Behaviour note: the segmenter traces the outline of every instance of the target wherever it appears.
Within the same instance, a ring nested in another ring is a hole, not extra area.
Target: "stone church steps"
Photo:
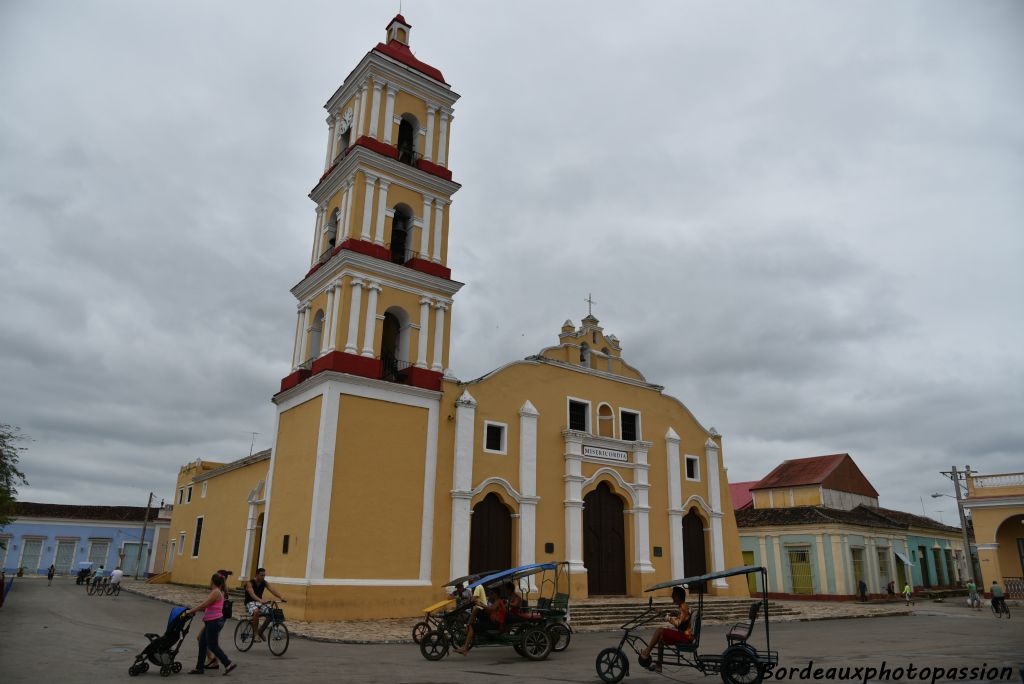
[[[571,621],[574,628],[615,628],[637,615],[647,606],[647,602],[639,599],[633,601],[618,599],[589,599],[582,602],[571,603]],[[716,599],[705,601],[702,622],[707,623],[724,623],[743,622],[747,620],[750,603],[756,599]],[[799,612],[783,606],[773,601],[769,601],[769,611],[772,616],[797,614]],[[668,611],[673,607],[669,599],[655,599],[654,604],[659,610]]]

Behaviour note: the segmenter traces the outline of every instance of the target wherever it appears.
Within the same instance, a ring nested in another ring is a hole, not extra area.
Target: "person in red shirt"
[[[676,606],[678,611],[676,615],[670,614],[666,616],[671,626],[657,629],[648,645],[639,656],[639,661],[642,666],[655,671],[660,671],[665,643],[669,645],[690,644],[694,639],[691,624],[691,614],[686,601],[686,590],[681,586],[675,586],[672,590],[672,601]],[[659,651],[658,664],[652,664],[651,653],[657,645]]]
[[[465,656],[473,646],[474,629],[503,631],[507,614],[507,604],[501,596],[497,587],[492,587],[487,590],[490,601],[486,606],[475,606],[467,625],[466,641],[461,648],[454,649],[455,652]]]

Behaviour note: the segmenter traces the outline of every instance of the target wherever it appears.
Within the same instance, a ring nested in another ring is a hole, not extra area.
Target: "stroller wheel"
[[[141,673],[139,669],[138,669],[137,665],[134,664],[129,667],[128,674],[133,677]]]
[[[172,673],[172,666],[163,666],[160,670],[160,675],[163,677],[169,677]]]
[[[150,666],[148,662],[142,661],[144,662],[139,663],[139,671],[142,673],[148,672]]]
[[[180,672],[182,668],[182,664],[179,662],[174,662],[171,667],[174,673],[178,673]]]

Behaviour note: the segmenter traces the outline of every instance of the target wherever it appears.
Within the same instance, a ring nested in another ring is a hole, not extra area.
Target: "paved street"
[[[162,631],[170,605],[124,592],[120,597],[90,597],[70,579],[58,579],[51,588],[39,580],[18,581],[0,613],[0,670],[4,682],[57,682],[61,683],[129,681],[127,670],[135,654],[147,643],[142,633]],[[1024,607],[1012,621],[997,620],[987,611],[974,613],[958,604],[918,604],[913,616],[783,623],[772,630],[773,646],[781,652],[782,664],[803,667],[812,659],[816,666],[889,666],[944,667],[1010,665],[1018,667],[1024,659]],[[464,658],[454,655],[436,663],[426,662],[413,645],[352,645],[323,643],[294,638],[284,658],[275,658],[263,647],[239,655],[228,638],[222,640],[230,657],[236,657],[240,667],[231,677],[260,682],[460,682],[597,682],[593,661],[601,649],[616,642],[614,633],[577,634],[569,650],[540,663],[525,662],[510,649],[483,649]],[[725,626],[708,626],[701,638],[709,653],[724,645]],[[181,660],[190,669],[198,649],[191,634],[182,649]],[[659,677],[641,670],[634,665],[629,682],[664,681]],[[687,682],[720,681],[717,676],[705,679],[698,672],[682,671],[677,678]],[[160,681],[153,669],[135,682]]]

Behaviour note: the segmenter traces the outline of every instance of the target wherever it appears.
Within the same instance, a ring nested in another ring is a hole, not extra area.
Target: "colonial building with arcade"
[[[172,581],[201,584],[221,566],[244,578],[259,564],[289,601],[289,613],[306,620],[409,616],[437,600],[442,585],[451,578],[473,572],[535,562],[567,560],[571,569],[573,595],[639,595],[653,583],[741,564],[741,555],[719,434],[624,359],[622,344],[592,315],[552,328],[553,345],[471,381],[459,381],[450,371],[449,348],[459,283],[448,262],[452,199],[460,187],[448,166],[456,94],[439,70],[416,58],[410,48],[411,25],[399,14],[386,26],[386,40],[369,51],[326,103],[328,131],[324,172],[309,195],[317,206],[309,269],[292,289],[298,306],[291,369],[273,398],[278,414],[273,449],[229,464],[195,461],[180,469],[172,531],[177,536]],[[721,595],[748,595],[741,577],[718,581],[709,591]]]

